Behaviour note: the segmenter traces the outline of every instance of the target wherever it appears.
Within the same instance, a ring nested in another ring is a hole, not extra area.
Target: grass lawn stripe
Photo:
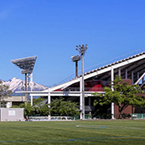
[[[29,143],[40,144],[47,143],[52,145],[56,145],[57,143],[62,144],[60,143],[67,144],[73,144],[73,142],[76,144],[97,144],[104,145],[106,144],[113,145],[117,143],[118,145],[123,144],[129,144],[133,145],[138,144],[143,144],[145,140],[145,136],[143,136],[145,133],[144,129],[145,129],[143,121],[140,125],[140,121],[130,121],[133,124],[129,124],[128,125],[129,121],[99,121],[93,122],[95,121],[84,121],[76,122],[78,121],[74,122],[70,122],[72,123],[66,122],[61,122],[56,123],[58,122],[53,123],[47,122],[27,122],[29,123],[21,122],[4,122],[6,123],[1,122],[0,125],[0,143],[9,144]],[[98,126],[106,126],[106,129],[92,129],[92,128]],[[88,127],[87,128],[77,128],[76,126],[78,123]],[[92,127],[90,129],[89,126],[90,126]]]

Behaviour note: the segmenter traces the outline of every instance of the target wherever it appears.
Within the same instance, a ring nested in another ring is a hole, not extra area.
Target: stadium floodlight
[[[75,62],[76,70],[76,77],[78,77],[78,61],[81,59],[79,55],[75,55],[77,56],[73,56],[71,57],[73,62]]]
[[[86,43],[85,47],[84,45],[80,46],[82,45],[77,46],[76,44],[76,50],[78,50],[81,56],[82,68],[82,85],[81,89],[80,104],[80,112],[81,110],[80,115],[80,119],[84,120],[85,118],[85,106],[84,91],[84,56],[85,52],[87,49],[88,45]]]
[[[79,55],[75,55],[77,56],[73,56],[71,57],[73,62],[77,62],[78,61],[81,59]]]
[[[27,74],[25,73],[30,74],[33,72],[34,67],[37,57],[38,56],[34,56],[32,57],[21,58],[19,59],[11,60],[12,63],[16,65],[21,69],[21,73],[23,74]]]
[[[38,56],[34,56],[30,57],[23,58],[12,60],[10,61],[21,69],[21,73],[24,74],[25,74],[25,91],[27,91],[27,79],[30,78],[29,81],[30,79],[30,83],[28,84],[32,83],[32,74],[34,67],[37,57]]]
[[[85,47],[84,45],[80,46],[82,45],[77,46],[76,44],[76,50],[78,50],[81,55],[81,56],[85,54],[85,52],[87,49],[88,45],[86,43]]]

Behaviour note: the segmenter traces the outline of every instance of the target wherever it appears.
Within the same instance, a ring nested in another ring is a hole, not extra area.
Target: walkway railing
[[[64,120],[74,120],[74,117],[70,116],[49,116],[51,117],[47,116],[30,116],[29,119],[31,121],[54,121],[61,120],[59,121]]]
[[[95,92],[99,91],[103,91],[103,88],[97,87],[94,88],[90,87],[86,87],[84,88],[85,90],[83,91],[90,91],[94,92],[97,91]],[[64,89],[64,91],[80,91],[80,88],[78,87],[72,87]]]
[[[132,114],[132,119],[145,119],[145,114],[139,114],[135,113],[137,114]]]

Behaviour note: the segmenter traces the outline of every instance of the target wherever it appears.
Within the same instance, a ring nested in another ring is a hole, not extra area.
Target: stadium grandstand
[[[84,106],[85,114],[90,112],[90,114],[94,112],[96,108],[93,105],[94,100],[95,98],[92,94],[93,92],[104,93],[103,90],[104,87],[109,85],[113,81],[114,81],[115,76],[121,76],[123,80],[125,80],[130,84],[136,84],[140,86],[141,87],[143,87],[145,83],[144,79],[145,73],[145,52],[140,53],[109,64],[89,71],[85,73],[84,74],[84,95],[85,101]],[[80,105],[80,109],[81,111],[81,106],[82,104],[80,99],[82,94],[81,95],[82,82],[81,84],[82,78],[81,74],[73,79],[64,83],[51,87],[49,89],[42,91],[27,91],[27,93],[29,93],[31,97],[31,105],[33,105],[33,98],[34,96],[38,96],[47,97],[48,99],[48,103],[51,103],[51,100],[58,97],[64,97],[66,101],[69,100],[78,102]],[[114,119],[114,118],[118,118],[118,110],[117,106],[113,103],[109,105],[111,106],[107,106],[106,113],[111,114],[111,118]],[[136,113],[136,109],[131,106],[129,106],[122,112],[125,113]],[[16,92],[19,93],[26,93],[26,91],[19,91],[21,92]],[[80,113],[80,118],[82,118],[82,113]]]

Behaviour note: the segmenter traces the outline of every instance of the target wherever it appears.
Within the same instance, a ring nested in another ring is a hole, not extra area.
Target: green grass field
[[[16,144],[20,145],[33,144],[37,145],[38,144],[43,145],[41,144],[56,145],[141,145],[145,144],[145,120],[99,120],[94,121],[62,121],[40,122],[0,122],[0,144],[9,144],[11,145]]]

